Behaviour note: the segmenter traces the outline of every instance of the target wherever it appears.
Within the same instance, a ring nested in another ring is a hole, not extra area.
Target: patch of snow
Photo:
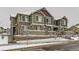
[[[70,39],[58,38],[48,38],[46,39],[39,39],[31,40],[27,40],[17,41],[17,43],[27,43],[27,42],[32,44],[33,43],[47,43],[59,41],[59,42],[62,41],[68,41]]]
[[[0,44],[8,44],[8,36],[0,36]]]
[[[28,44],[30,45],[24,44],[16,44],[12,45],[2,46],[1,45],[0,50],[8,50],[21,48],[26,48],[31,47],[44,45],[55,44],[63,44],[65,42],[54,42],[52,43],[44,43],[40,44],[42,43],[36,44]]]
[[[75,27],[79,28],[79,24],[78,26]]]
[[[71,39],[78,40],[79,40],[79,37],[71,37]]]

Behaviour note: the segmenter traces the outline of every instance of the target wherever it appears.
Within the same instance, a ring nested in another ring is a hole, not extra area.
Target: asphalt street
[[[79,51],[79,42],[75,42],[73,43],[64,44],[56,45],[52,45],[40,47],[30,48],[26,49],[28,48],[19,49],[15,49],[18,51],[18,50],[21,51]]]
[[[43,50],[48,51],[79,51],[79,42],[75,42],[75,43],[63,45],[51,46],[42,48]]]

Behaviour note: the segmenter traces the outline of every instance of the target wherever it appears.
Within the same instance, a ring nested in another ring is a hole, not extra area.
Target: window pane
[[[36,21],[38,21],[38,16],[36,16]]]
[[[39,22],[42,22],[42,16],[39,16]]]
[[[25,16],[22,15],[21,18],[22,21],[25,21]]]
[[[26,15],[25,17],[25,21],[28,21],[28,17]]]

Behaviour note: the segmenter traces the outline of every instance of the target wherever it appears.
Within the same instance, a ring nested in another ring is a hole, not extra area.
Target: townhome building
[[[60,19],[55,20],[54,18],[55,17],[51,15],[49,11],[45,8],[40,8],[42,9],[37,10],[34,12],[28,15],[26,14],[17,13],[17,15],[15,17],[11,16],[10,15],[11,26],[10,24],[11,30],[11,34],[14,35],[54,35],[58,33],[60,33],[64,31],[65,31],[65,30],[67,27],[68,20],[66,16],[65,16]]]
[[[52,30],[57,32],[57,34],[65,34],[63,33],[67,30],[68,20],[65,15],[64,17],[63,17],[60,19],[54,20],[54,30]]]

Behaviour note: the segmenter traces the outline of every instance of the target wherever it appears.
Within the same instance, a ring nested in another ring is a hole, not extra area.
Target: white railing
[[[45,25],[43,24],[33,23],[30,25]]]
[[[45,32],[45,30],[27,30],[30,31],[40,31]]]

